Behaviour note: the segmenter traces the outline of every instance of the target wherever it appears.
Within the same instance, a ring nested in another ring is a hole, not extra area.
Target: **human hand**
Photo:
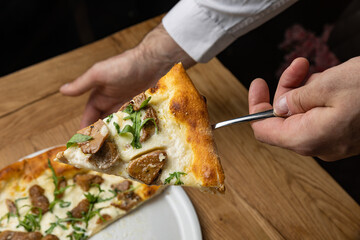
[[[86,72],[72,82],[64,85],[60,89],[61,93],[68,96],[78,96],[92,89],[92,91],[84,112],[81,123],[81,128],[89,125],[97,120],[117,111],[123,103],[127,101],[139,93],[154,85],[159,78],[163,75],[176,63],[181,61],[186,69],[196,63],[180,48],[168,34],[161,24],[148,34],[138,46],[121,54],[95,64]]]
[[[271,118],[251,123],[256,138],[260,141],[273,145],[289,149],[303,155],[316,156],[326,161],[331,161],[355,155],[360,153],[360,56],[323,72],[314,74],[306,79],[309,67],[308,61],[303,58],[295,59],[292,63],[283,73],[279,81],[274,100],[274,111],[279,116],[287,116],[287,118]],[[249,113],[255,113],[273,108],[269,102],[269,91],[266,82],[262,79],[255,79],[252,83],[249,90]]]

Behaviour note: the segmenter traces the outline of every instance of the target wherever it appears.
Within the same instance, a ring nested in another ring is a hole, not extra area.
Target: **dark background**
[[[147,1],[143,0],[124,1],[112,0],[105,1],[91,0],[30,0],[26,1],[10,0],[0,2],[0,39],[1,53],[0,76],[2,76],[97,40],[125,28],[168,11],[178,1],[170,0]],[[218,56],[221,61],[247,88],[255,77],[262,77],[267,81],[273,94],[278,80],[275,73],[283,61],[285,52],[279,49],[279,45],[284,39],[284,33],[286,29],[297,23],[320,36],[323,31],[325,24],[332,24],[334,28],[328,42],[329,46],[341,62],[360,54],[360,1],[356,0],[317,0],[301,0],[285,11],[260,27],[241,37]],[[360,156],[350,158],[330,163],[317,160],[320,165],[360,204]]]

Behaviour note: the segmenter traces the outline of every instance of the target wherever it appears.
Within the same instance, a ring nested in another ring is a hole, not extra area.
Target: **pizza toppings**
[[[42,240],[44,239],[42,234],[39,232],[33,232],[27,233],[27,232],[9,231],[7,230],[0,233],[0,240]]]
[[[57,236],[50,234],[48,235],[47,235],[40,240],[59,240],[59,238]]]
[[[88,199],[83,199],[83,200],[79,202],[77,206],[73,209],[72,208],[71,213],[72,217],[77,218],[81,218],[89,211],[90,205],[90,201],[89,203]]]
[[[117,131],[120,135],[128,133],[132,134],[133,138],[132,142],[130,143],[133,148],[139,149],[142,147],[141,143],[148,139],[153,133],[158,131],[158,121],[155,110],[150,106],[148,104],[151,98],[152,97],[146,98],[146,96],[143,92],[135,97],[128,103],[123,106],[119,109],[129,115],[123,118],[125,120],[131,120],[133,124],[124,126],[120,132],[120,126],[114,122],[114,126],[116,127]],[[144,116],[142,111],[139,110],[144,110]]]
[[[14,202],[9,199],[6,199],[5,202],[8,209],[9,214],[15,215],[16,213],[17,215],[17,208]]]
[[[146,105],[148,101],[146,102],[145,103],[146,99],[147,101],[145,93],[140,93],[140,94],[134,97],[130,102],[130,103],[132,106],[134,111],[138,111]]]
[[[85,142],[90,140],[93,138],[90,136],[85,135],[78,133],[76,133],[76,134],[72,136],[70,140],[67,142],[66,147],[67,148],[68,148],[72,146],[77,144],[78,143]]]
[[[122,196],[121,203],[119,204],[115,203],[111,203],[111,205],[120,209],[127,211],[131,209],[133,207],[139,202],[141,201],[141,199],[139,195],[138,195],[133,191],[128,191],[130,192],[125,192],[119,196]]]
[[[34,208],[32,208],[32,212],[36,214],[38,214],[42,213],[43,214],[49,210],[49,201],[45,195],[44,196],[44,192],[45,192],[43,188],[36,184],[37,185],[33,185],[29,190],[29,194],[31,202]]]
[[[93,154],[99,151],[104,142],[107,138],[109,134],[109,130],[108,129],[103,121],[104,120],[99,119],[98,121],[91,125],[85,128],[78,131],[79,132],[76,133],[81,134],[92,137],[91,138],[91,139],[87,141],[79,142],[78,144],[80,147],[83,153],[88,154]]]
[[[165,179],[164,184],[170,184],[170,182],[171,182],[174,177],[176,180],[174,184],[175,185],[180,185],[184,184],[180,179],[181,175],[186,175],[186,173],[182,172],[172,172],[174,173],[170,173],[168,178]]]
[[[52,162],[48,159],[48,169],[44,169],[43,174],[29,182],[26,193],[23,192],[22,187],[12,182],[6,185],[13,191],[12,198],[7,199],[3,196],[0,212],[3,213],[0,217],[0,240],[57,240],[61,239],[80,240],[85,240],[112,221],[124,215],[124,212],[114,211],[115,210],[111,203],[118,203],[121,208],[130,210],[138,206],[140,202],[151,197],[156,192],[149,196],[144,195],[143,192],[147,192],[147,187],[130,181],[91,172],[70,167],[64,167],[59,164],[52,166]],[[46,157],[37,161],[42,167],[46,162]],[[105,213],[104,208],[113,210],[113,213]],[[134,192],[140,186],[139,195]],[[83,188],[91,190],[90,192],[85,192]],[[72,180],[66,178],[73,178],[74,184]],[[103,181],[107,181],[105,185]]]
[[[143,117],[143,128],[141,129],[140,136],[140,141],[141,143],[144,142],[152,136],[155,132],[159,124],[159,120],[158,119],[155,111],[151,106],[147,106],[145,110],[145,113]]]
[[[112,188],[117,192],[123,192],[129,189],[131,185],[131,182],[129,180],[125,180],[120,183],[116,184],[112,184],[111,187]]]
[[[112,142],[108,140],[107,140],[97,153],[93,154],[89,159],[90,164],[91,163],[100,169],[108,169],[113,166],[116,165],[117,161],[119,158],[118,151],[116,145]]]
[[[57,190],[66,189],[67,185],[67,182],[65,178],[61,178],[57,185],[57,189],[56,187]],[[64,191],[58,191],[58,193],[55,193],[55,197],[58,199],[61,199],[63,196],[64,195]]]
[[[91,185],[93,185],[98,184],[98,185],[102,184],[104,180],[101,176],[92,174],[77,174],[76,176],[75,174],[74,180],[81,188],[82,190],[87,191],[90,189]]]
[[[154,182],[154,181],[158,176],[160,172],[166,161],[162,158],[167,156],[165,151],[161,150],[157,150],[144,155],[138,158],[131,161],[128,166],[128,172],[130,176],[134,178],[143,182],[148,185]],[[161,160],[160,158],[161,155]]]
[[[108,221],[112,218],[110,215],[106,214],[102,214],[98,219],[96,222],[98,224],[104,223]]]

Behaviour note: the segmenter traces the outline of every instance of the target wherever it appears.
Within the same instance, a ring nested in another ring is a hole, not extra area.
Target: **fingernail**
[[[65,90],[67,87],[68,89],[69,83],[67,83],[65,84],[60,87],[60,91]]]
[[[274,104],[274,111],[276,115],[280,116],[284,116],[289,115],[289,110],[287,102],[286,96],[281,96],[278,101]]]

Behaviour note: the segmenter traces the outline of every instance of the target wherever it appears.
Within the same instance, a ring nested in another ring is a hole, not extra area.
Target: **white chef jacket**
[[[298,0],[182,0],[178,2],[162,20],[164,27],[177,44],[197,62],[207,62],[218,54],[239,37],[262,24],[278,14]]]

